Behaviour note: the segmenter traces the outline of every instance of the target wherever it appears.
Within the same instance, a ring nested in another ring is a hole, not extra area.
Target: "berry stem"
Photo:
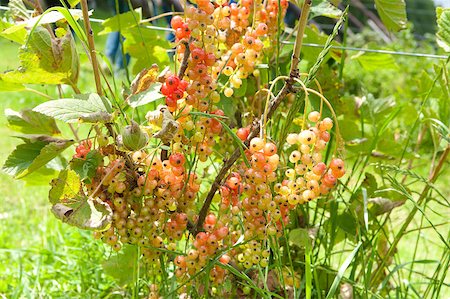
[[[185,46],[185,51],[183,57],[182,64],[181,62],[180,68],[178,73],[178,77],[181,81],[184,77],[185,73],[188,66],[188,61],[190,54],[190,48],[189,46],[192,41],[192,39],[191,37],[188,41],[184,41],[182,42]]]

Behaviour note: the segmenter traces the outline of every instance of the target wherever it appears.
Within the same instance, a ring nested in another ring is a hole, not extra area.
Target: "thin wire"
[[[382,54],[387,54],[403,56],[418,57],[438,59],[447,59],[448,57],[449,56],[442,55],[438,55],[426,53],[419,53],[399,51],[383,50],[352,47],[332,46],[331,47],[331,48],[336,49],[353,51],[357,51]],[[325,46],[324,45],[312,43],[305,43],[302,45],[309,47],[322,48]],[[282,41],[282,43],[289,44],[293,44],[293,42],[287,41]]]
[[[386,54],[402,56],[411,57],[416,57],[436,59],[446,59],[449,57],[445,55],[440,55],[425,53],[419,53],[399,51],[384,50],[353,47],[331,46],[332,49],[336,49],[343,50],[363,52],[371,53]],[[144,25],[145,28],[162,31],[173,31],[173,29],[165,27],[152,26],[148,25]],[[325,46],[321,44],[311,43],[304,43],[303,46],[308,47],[318,48],[322,48]],[[102,19],[94,18],[90,18],[91,22],[101,23],[105,21]],[[0,10],[8,11],[11,8],[3,6],[0,6]],[[287,44],[294,44],[294,42],[288,41],[282,41],[282,43]],[[174,51],[173,49],[169,49],[168,52]]]

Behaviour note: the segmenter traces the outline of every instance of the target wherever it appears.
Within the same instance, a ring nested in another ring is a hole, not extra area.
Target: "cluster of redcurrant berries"
[[[225,241],[224,239],[228,236],[229,230],[227,226],[222,221],[218,221],[216,216],[213,214],[209,214],[205,219],[204,226],[203,224],[204,231],[197,234],[193,242],[193,248],[188,252],[187,256],[177,256],[174,260],[174,262],[177,267],[175,275],[180,278],[192,276],[199,272],[209,261],[216,254],[219,247],[223,247]],[[217,283],[222,283],[226,272],[221,268],[216,266],[212,269],[210,278]],[[227,263],[231,260],[228,255],[224,255],[220,258],[222,263]]]
[[[181,80],[175,75],[169,75],[161,87],[161,93],[166,97],[166,101],[165,101],[167,106],[171,111],[175,111],[177,107],[177,101],[178,101],[184,98],[184,93],[189,84],[187,81]]]
[[[278,194],[277,198],[282,201],[286,201],[293,206],[308,202],[320,196],[327,195],[336,184],[338,179],[342,177],[345,173],[344,162],[338,158],[332,160],[328,168],[323,161],[322,152],[330,139],[330,131],[333,125],[332,119],[328,118],[320,119],[320,112],[314,111],[308,114],[309,121],[315,125],[297,134],[289,134],[286,141],[291,145],[298,147],[290,153],[289,160],[293,166],[285,171],[286,178],[282,183],[275,186],[275,190]]]
[[[86,141],[81,141],[79,145],[76,148],[76,154],[72,157],[80,159],[85,159],[87,155],[91,150],[92,144],[91,140],[84,140]]]

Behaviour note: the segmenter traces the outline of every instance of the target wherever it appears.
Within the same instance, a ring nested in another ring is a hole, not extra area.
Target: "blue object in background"
[[[124,39],[119,32],[111,32],[107,37],[105,53],[110,61],[114,71],[120,70],[125,68],[128,64],[130,59],[129,55],[123,53],[121,43]],[[113,9],[113,11],[120,14],[129,11],[129,7],[127,1],[118,0],[119,12],[116,11],[116,0],[109,0],[108,3],[109,7]]]
[[[124,54],[122,51],[122,47],[120,39],[124,40],[124,39],[119,32],[111,32],[108,36],[106,42],[106,46],[105,53],[110,61],[112,66],[117,70],[123,69],[127,66],[130,59],[129,54]],[[124,55],[125,57],[125,64],[124,61]]]

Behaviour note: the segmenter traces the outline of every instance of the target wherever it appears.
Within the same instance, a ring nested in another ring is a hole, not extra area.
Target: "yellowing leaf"
[[[81,185],[80,179],[75,171],[66,169],[60,172],[57,178],[53,179],[51,183],[52,187],[49,192],[49,199],[52,204],[55,204],[60,202],[64,202],[69,199],[76,197],[80,191]]]
[[[148,68],[144,68],[136,77],[131,84],[130,88],[132,93],[132,94],[136,94],[146,90],[150,87],[150,85],[156,81],[158,77],[158,73],[159,69],[157,65],[155,64]]]
[[[154,135],[152,136],[155,138],[159,138],[165,144],[170,142],[178,131],[179,127],[179,126],[178,122],[174,120],[173,116],[167,108],[168,107],[164,107],[160,109],[163,114],[163,117],[162,126],[161,130]]]
[[[131,107],[135,108],[136,107],[144,105],[162,98],[164,97],[160,92],[161,87],[161,83],[157,82],[158,76],[158,67],[155,63],[151,68],[146,68],[141,71],[136,77],[133,81],[130,87],[131,94],[127,97],[127,101]]]
[[[27,44],[20,51],[19,57],[22,65],[16,70],[0,74],[0,80],[13,83],[46,84],[74,84],[77,82],[79,73],[79,63],[77,51],[70,30],[63,38],[52,38],[47,30],[42,27],[37,27],[31,34]]]
[[[81,229],[101,231],[108,229],[112,221],[112,211],[110,207],[107,203],[98,201],[98,200],[80,196],[74,200],[72,204],[57,203],[52,206],[52,211],[55,216],[62,221],[70,225],[75,226]]]

